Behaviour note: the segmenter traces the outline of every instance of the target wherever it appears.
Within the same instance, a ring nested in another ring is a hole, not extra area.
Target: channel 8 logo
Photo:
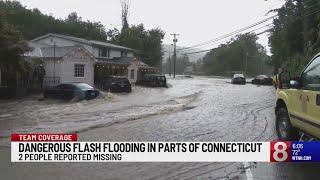
[[[284,142],[277,142],[275,141],[270,143],[270,161],[273,162],[289,162],[291,158],[290,147],[291,149],[291,142],[288,141]]]

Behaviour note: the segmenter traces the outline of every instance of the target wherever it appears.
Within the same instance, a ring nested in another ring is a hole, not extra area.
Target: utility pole
[[[171,47],[170,45],[169,52],[169,64],[168,62],[169,66],[169,75],[171,78],[171,49],[170,51]]]
[[[54,79],[54,85],[56,85],[55,76],[55,68],[56,54],[55,56],[56,44],[54,40],[54,51],[53,64],[54,64],[53,69],[54,78],[53,76]]]
[[[248,56],[248,52],[246,52],[245,59],[245,76],[247,76],[247,68]]]
[[[169,75],[171,78],[171,69],[172,71],[171,64],[171,46],[173,46],[173,44],[170,44],[169,49]]]
[[[261,61],[260,59],[261,65],[261,74],[264,74],[264,66],[263,68],[264,64],[264,57]]]
[[[175,37],[179,36],[179,34],[173,33],[174,34],[170,34],[174,37],[173,41],[174,47],[174,69],[173,76],[175,79],[176,71],[176,44],[178,41],[179,40]]]

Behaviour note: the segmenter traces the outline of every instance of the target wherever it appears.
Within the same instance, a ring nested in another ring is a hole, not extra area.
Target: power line
[[[265,25],[261,27],[260,27],[246,33],[251,33],[264,28],[269,26],[273,24],[272,23],[270,24]],[[231,39],[221,39],[221,40],[214,42],[216,43],[210,44],[212,45],[221,44]],[[189,54],[188,51],[186,52],[178,52],[178,54]],[[232,37],[233,38],[235,37],[240,34],[237,34]],[[268,31],[270,29],[269,27]],[[198,51],[201,52],[203,51]],[[259,32],[258,34],[260,34]],[[224,41],[221,41],[222,40]]]
[[[195,52],[185,53],[180,53],[184,55],[195,54],[206,52],[208,52],[214,49],[215,48],[211,48],[211,49],[204,50]],[[263,31],[257,34],[254,35],[257,36],[258,36],[265,33],[269,32],[270,29]],[[245,40],[250,38],[252,37],[247,37],[249,38],[242,39]]]
[[[238,33],[249,29],[253,27],[257,26],[270,20],[276,17],[278,15],[274,15],[270,17],[262,20],[260,21],[245,27],[232,32],[227,34],[211,40],[206,42],[200,43],[193,46],[179,49],[177,50],[181,50],[188,49],[209,44],[218,40],[224,39]]]
[[[302,19],[303,18],[307,17],[320,12],[320,10],[317,10],[313,12],[303,16],[303,17],[298,18],[288,23],[293,23],[297,21]],[[187,53],[183,53],[183,52],[179,54],[187,54],[185,55],[190,54],[192,54],[204,52],[210,51],[214,48],[209,49],[200,51],[199,51]],[[264,31],[257,34],[255,35],[257,36],[270,31],[271,30],[273,29],[271,28],[269,29],[268,29]],[[259,28],[256,29],[259,29],[263,27],[265,27],[272,24],[273,23],[266,25]]]
[[[189,52],[184,53],[182,52],[177,54],[191,54],[205,52],[212,50],[213,48],[205,50],[204,50],[193,52],[191,52],[187,53]],[[255,32],[253,31],[259,30],[265,27],[267,27],[273,24],[271,23],[272,24],[268,24],[264,26],[257,28],[247,33]],[[266,30],[258,33],[254,35],[256,36],[260,35],[269,31],[271,28],[270,28]],[[219,41],[216,43],[214,44],[217,44],[219,43]],[[224,40],[223,42],[227,41],[228,40]]]
[[[182,48],[178,49],[179,52],[184,51],[186,51],[190,49],[194,49],[196,47],[208,45],[212,43],[226,38],[234,35],[247,30],[253,27],[257,26],[266,22],[278,16],[278,14],[277,14],[262,20],[246,27],[242,28],[232,32],[225,35],[223,35],[217,38],[213,39],[212,40],[197,44],[193,46]],[[319,6],[319,4],[317,3],[305,9],[306,10],[308,10],[316,6]],[[272,24],[273,23],[267,25],[267,26]]]

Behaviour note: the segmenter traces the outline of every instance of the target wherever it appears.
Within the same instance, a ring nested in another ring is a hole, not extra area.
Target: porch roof
[[[115,57],[111,59],[109,59],[97,58],[96,64],[101,64],[112,65],[110,64],[117,65],[123,65],[130,66],[132,63],[137,62],[137,66],[139,67],[141,66],[146,67],[150,67],[151,69],[151,67],[141,61],[136,60],[136,58],[132,57]]]
[[[120,58],[107,59],[97,58],[96,64],[107,65],[117,65],[128,66],[132,63],[134,58],[122,57]]]
[[[150,66],[149,66],[141,61],[140,61],[133,57],[115,57],[115,58],[108,60],[104,59],[102,60],[101,58],[97,58],[95,65],[99,66],[108,67],[106,68],[111,67],[113,68],[113,66],[118,67],[120,66],[123,67],[125,66],[128,67],[134,63],[137,63],[135,64],[137,68],[138,69],[142,71],[149,70],[158,70],[158,68]]]

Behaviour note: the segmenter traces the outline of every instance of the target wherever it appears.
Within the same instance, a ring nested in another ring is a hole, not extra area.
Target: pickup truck
[[[320,52],[311,60],[298,77],[292,79],[289,72],[284,72],[279,75],[279,87],[276,93],[276,105],[275,109],[276,119],[276,130],[278,137],[282,140],[299,140],[300,134],[305,134],[311,137],[316,139],[320,139]]]

